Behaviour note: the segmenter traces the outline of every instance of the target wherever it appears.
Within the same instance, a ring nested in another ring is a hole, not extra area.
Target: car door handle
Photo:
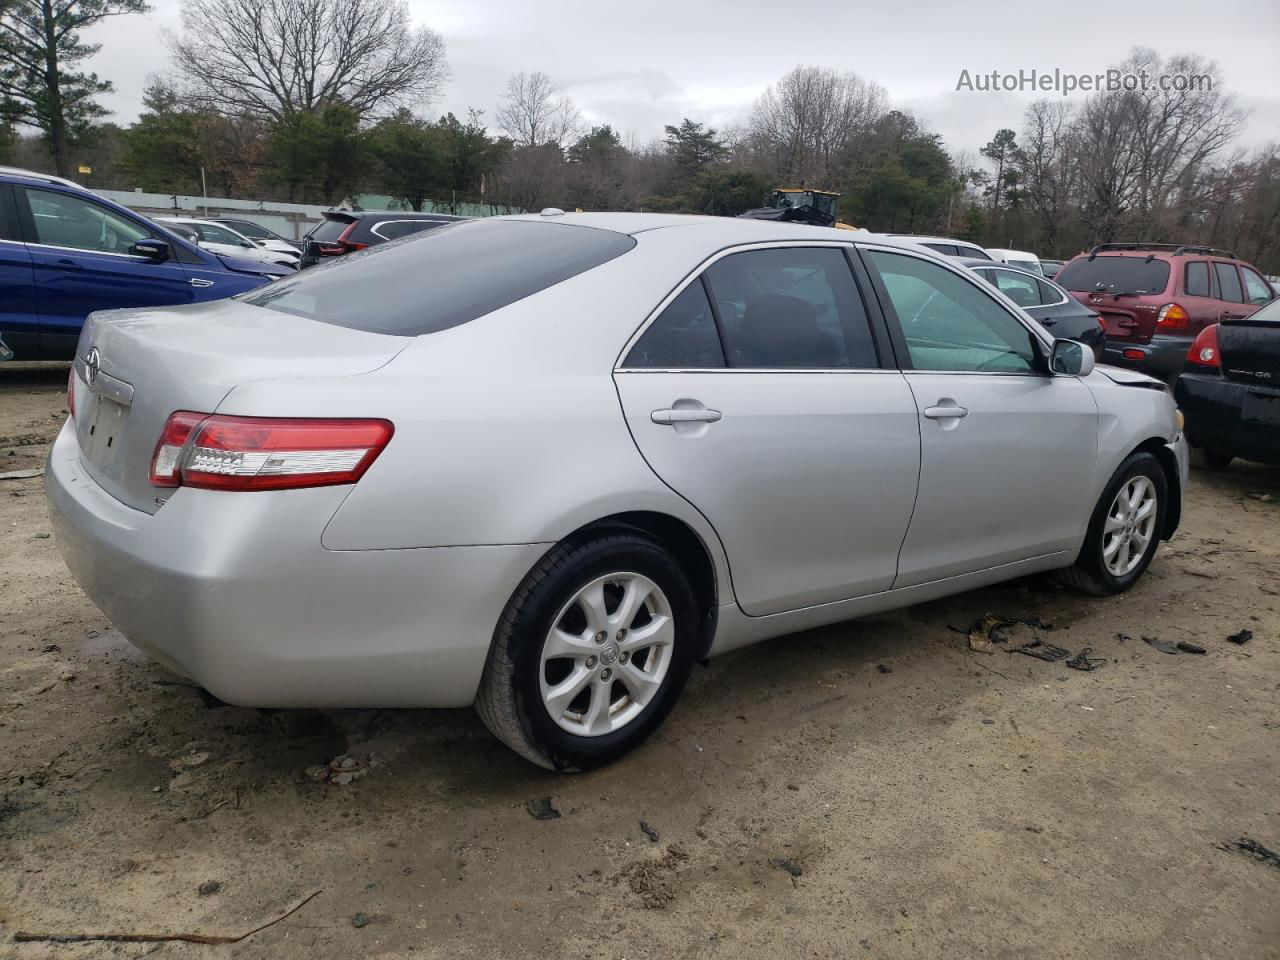
[[[78,271],[82,269],[81,265],[70,259],[61,259],[54,262],[54,268],[63,271]]]
[[[711,423],[717,422],[722,419],[722,412],[712,409],[661,409],[652,411],[650,418],[653,423],[663,425],[673,425],[681,423],[694,423],[698,422]]]
[[[191,278],[189,282],[191,286],[199,288],[205,288],[213,286],[215,281],[203,278]]]
[[[1046,318],[1038,320],[1041,325],[1046,327],[1054,325],[1059,321],[1054,318]]]
[[[957,405],[939,405],[925,408],[923,415],[927,418],[935,420],[956,419],[961,419],[967,417],[968,413],[968,409]]]

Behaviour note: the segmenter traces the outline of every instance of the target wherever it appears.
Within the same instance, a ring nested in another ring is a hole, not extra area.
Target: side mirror
[[[170,253],[169,244],[162,240],[156,239],[142,239],[133,244],[130,249],[131,254],[155,261],[161,261],[167,259]]]
[[[1053,345],[1051,357],[1051,370],[1056,374],[1072,376],[1088,376],[1094,368],[1095,360],[1092,350],[1079,342],[1063,339],[1056,339]]]

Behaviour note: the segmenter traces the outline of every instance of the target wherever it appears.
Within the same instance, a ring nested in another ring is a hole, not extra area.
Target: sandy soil
[[[703,957],[1280,958],[1280,870],[1228,847],[1243,835],[1280,850],[1280,470],[1239,464],[1223,475],[1195,474],[1183,528],[1132,593],[1098,602],[1035,579],[770,642],[699,668],[678,709],[652,743],[624,762],[595,774],[560,778],[532,768],[491,739],[471,711],[258,711],[218,705],[133,650],[77,590],[50,540],[40,479],[0,482],[0,954],[20,958],[126,956],[310,958]],[[0,472],[36,467],[64,415],[65,367],[0,366]],[[1041,618],[1058,626],[1045,639],[1108,660],[1091,674],[1005,652],[975,653],[956,631],[989,612]],[[284,921],[236,945],[14,943],[15,931],[241,934],[319,889],[320,894]],[[347,753],[365,766],[350,785],[313,781],[306,771]],[[1200,642],[1207,654],[1164,654],[1139,638]],[[535,820],[525,804],[546,796],[561,817]],[[1239,647],[1225,638],[1245,627],[1255,639]]]

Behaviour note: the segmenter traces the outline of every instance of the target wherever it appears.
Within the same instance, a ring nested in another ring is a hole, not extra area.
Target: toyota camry
[[[88,595],[137,647],[227,701],[248,706],[475,706],[490,730],[531,762],[560,771],[609,763],[644,740],[672,710],[695,661],[761,640],[1052,569],[1077,589],[1101,596],[1130,588],[1178,524],[1188,463],[1179,414],[1167,389],[1142,374],[1101,367],[1080,343],[1054,339],[994,287],[909,240],[765,221],[638,214],[540,214],[462,222],[360,252],[225,302],[93,314],[83,330],[70,382],[70,417],[52,449],[45,478],[53,524],[64,559]]]

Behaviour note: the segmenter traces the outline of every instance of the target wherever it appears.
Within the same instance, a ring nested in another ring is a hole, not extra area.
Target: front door
[[[19,359],[37,359],[39,355],[39,325],[35,307],[34,276],[31,257],[20,233],[11,185],[0,183],[0,345],[0,360],[8,359],[11,353]]]
[[[895,587],[911,586],[1069,550],[1078,544],[1091,511],[1099,416],[1091,391],[1079,378],[1048,375],[1033,331],[973,279],[927,258],[899,251],[869,249],[863,256],[878,278],[887,318],[896,336],[905,376],[920,411],[921,473],[916,507],[900,554]]]
[[[919,462],[919,430],[914,400],[901,372],[882,367],[872,327],[843,245],[756,248],[722,256],[684,287],[636,341],[615,377],[625,416],[639,449],[658,476],[708,518],[725,547],[737,601],[747,615],[766,615],[888,590],[896,574],[896,559],[914,504]]]
[[[147,225],[82,195],[45,188],[17,187],[18,211],[23,218],[35,275],[36,309],[41,321],[41,347],[45,356],[71,356],[86,315],[97,310],[191,303],[193,290],[188,275],[176,260],[155,261],[129,253],[134,242],[156,236]]]

